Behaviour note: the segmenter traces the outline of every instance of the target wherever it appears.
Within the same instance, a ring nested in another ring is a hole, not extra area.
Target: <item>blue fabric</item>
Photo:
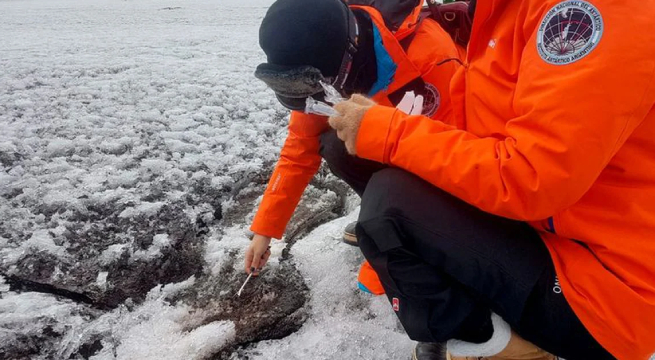
[[[358,287],[360,290],[370,294],[372,294],[372,292],[368,289],[360,282],[358,282]]]
[[[556,233],[555,227],[554,225],[554,221],[553,217],[549,217],[548,220],[548,224],[549,228],[548,231],[552,233]]]
[[[373,28],[374,40],[374,48],[377,66],[377,81],[372,87],[368,94],[370,98],[379,92],[388,88],[392,81],[397,69],[397,66],[384,46],[381,35],[377,27],[374,24]]]

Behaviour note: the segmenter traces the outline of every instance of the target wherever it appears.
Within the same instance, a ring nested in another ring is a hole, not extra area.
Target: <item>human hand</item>
[[[271,238],[260,234],[255,234],[246,252],[245,259],[245,272],[249,274],[252,273],[256,277],[267,262],[271,254],[270,247]]]
[[[329,125],[336,130],[338,138],[344,141],[348,153],[352,155],[356,155],[356,144],[357,136],[362,119],[367,110],[377,103],[359,94],[355,94],[348,100],[334,105],[334,109],[340,114],[329,117]]]

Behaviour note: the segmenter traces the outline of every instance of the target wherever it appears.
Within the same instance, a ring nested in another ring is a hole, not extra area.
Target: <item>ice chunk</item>
[[[106,266],[119,259],[122,254],[128,250],[129,244],[115,244],[110,246],[102,252],[99,258],[100,265]]]
[[[96,283],[100,288],[105,289],[107,286],[107,282],[108,272],[99,272],[96,281]]]
[[[144,202],[139,205],[135,207],[129,207],[122,211],[118,216],[122,218],[127,218],[134,217],[139,215],[152,216],[156,214],[165,203],[163,202]]]
[[[171,246],[172,242],[168,235],[169,234],[158,234],[153,237],[153,241],[147,250],[140,250],[134,253],[134,258],[138,259],[149,260],[162,256],[162,250],[170,246]]]

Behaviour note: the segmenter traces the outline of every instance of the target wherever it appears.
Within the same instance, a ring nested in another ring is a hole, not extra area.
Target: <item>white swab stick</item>
[[[243,290],[250,279],[252,277],[253,273],[254,272],[251,272],[239,290],[238,289],[237,296],[240,296]]]

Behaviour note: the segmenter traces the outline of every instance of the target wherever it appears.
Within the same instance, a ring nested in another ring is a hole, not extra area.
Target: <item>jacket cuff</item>
[[[282,219],[266,219],[258,212],[253,220],[253,222],[250,228],[251,231],[257,234],[277,239],[281,239],[284,234],[286,227],[286,222],[280,220]],[[282,223],[285,225],[282,227],[274,225],[276,224],[280,224]]]
[[[367,111],[361,121],[356,143],[356,151],[358,157],[368,159],[382,163],[388,163],[389,157],[387,149],[387,141],[393,117],[397,110],[392,107],[383,106],[379,105],[375,105]]]

